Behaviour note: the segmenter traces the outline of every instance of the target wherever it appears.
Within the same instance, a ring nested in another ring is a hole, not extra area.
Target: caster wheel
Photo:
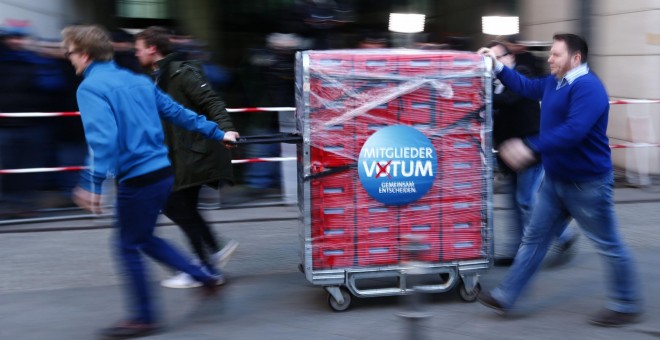
[[[302,264],[298,264],[298,266],[297,267],[300,272],[304,274],[305,272],[304,273],[304,268]]]
[[[476,301],[478,293],[480,292],[481,288],[480,284],[478,282],[476,285],[472,291],[472,292],[468,293],[466,288],[462,281],[458,288],[458,294],[461,299],[466,302],[472,302]]]
[[[340,304],[336,301],[332,295],[328,294],[328,303],[331,309],[336,312],[341,312],[345,311],[350,307],[351,301],[351,294],[344,288],[340,289],[344,302]]]

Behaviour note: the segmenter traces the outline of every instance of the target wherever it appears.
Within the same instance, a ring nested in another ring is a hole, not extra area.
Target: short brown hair
[[[583,64],[587,62],[588,56],[588,46],[586,42],[583,38],[579,36],[574,34],[564,33],[558,33],[553,36],[553,41],[562,41],[566,44],[569,54],[572,55],[578,52],[581,56],[581,63]]]
[[[171,34],[166,28],[158,26],[150,26],[145,29],[137,34],[135,38],[137,40],[143,40],[148,48],[150,46],[155,46],[158,52],[164,55],[171,53],[171,47],[170,38]]]
[[[76,50],[89,55],[90,59],[98,61],[109,61],[113,59],[114,51],[109,34],[105,29],[100,26],[94,25],[85,26],[79,25],[65,27],[61,32],[64,46],[73,46]]]

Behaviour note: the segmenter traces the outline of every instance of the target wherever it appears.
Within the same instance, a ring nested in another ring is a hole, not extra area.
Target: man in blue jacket
[[[80,207],[98,213],[103,180],[112,175],[118,183],[116,209],[117,241],[120,263],[126,275],[131,314],[128,319],[102,331],[103,336],[121,338],[143,336],[159,330],[142,258],[142,252],[164,264],[186,273],[202,284],[205,293],[212,294],[223,281],[222,275],[214,275],[184,257],[166,242],[153,234],[157,218],[167,199],[173,183],[173,177],[161,122],[161,118],[215,140],[229,142],[237,140],[238,132],[221,132],[216,124],[182,107],[157,88],[150,79],[117,67],[113,61],[113,50],[109,35],[105,30],[97,26],[69,26],[62,31],[63,43],[68,57],[78,75],[83,75],[84,79],[77,90],[77,98],[89,150],[88,169],[82,172],[80,184],[74,191],[74,200]]]
[[[588,46],[582,38],[573,34],[556,34],[553,38],[553,43],[548,61],[551,72],[549,77],[531,80],[502,65],[490,49],[480,49],[480,53],[488,55],[494,60],[497,76],[505,86],[527,98],[542,101],[540,131],[538,135],[522,138],[513,138],[503,143],[499,150],[500,156],[513,170],[520,170],[534,163],[540,155],[546,175],[539,193],[537,206],[533,210],[532,217],[512,266],[500,285],[489,293],[484,291],[477,297],[481,303],[500,312],[510,310],[539,267],[552,240],[566,228],[566,221],[572,216],[603,255],[608,269],[609,300],[604,309],[590,319],[591,323],[601,326],[620,326],[635,322],[642,311],[637,277],[629,250],[623,243],[619,234],[612,198],[613,174],[610,151],[606,134],[609,108],[609,99],[603,84],[587,67]]]

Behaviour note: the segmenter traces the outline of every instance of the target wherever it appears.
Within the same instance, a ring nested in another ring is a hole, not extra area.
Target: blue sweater
[[[609,99],[603,84],[594,74],[590,72],[557,89],[557,80],[552,76],[536,79],[528,79],[505,66],[498,76],[502,83],[515,92],[528,98],[542,101],[540,117],[540,134],[528,137],[526,141],[529,147],[542,156],[542,163],[547,175],[554,179],[573,181],[586,181],[600,177],[612,171],[611,154],[606,133],[608,121]]]
[[[192,131],[198,132],[211,139],[222,140],[225,133],[218,129],[217,124],[206,120],[206,118],[182,107],[157,88],[148,77],[139,75],[118,67],[112,62],[94,62],[85,69],[84,78],[77,91],[77,99],[89,150],[87,164],[89,168],[81,173],[80,187],[88,191],[100,194],[103,180],[110,175],[118,178],[119,182],[164,168],[170,165],[167,148],[165,144],[161,118]]]

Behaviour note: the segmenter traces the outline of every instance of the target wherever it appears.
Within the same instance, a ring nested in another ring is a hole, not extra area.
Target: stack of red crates
[[[439,51],[389,50],[343,50],[339,51],[308,51],[309,84],[299,84],[299,89],[308,91],[309,105],[305,108],[310,137],[311,196],[310,201],[313,269],[328,269],[396,265],[406,257],[401,248],[402,235],[422,235],[424,249],[421,260],[437,263],[486,258],[483,229],[486,225],[485,160],[482,149],[485,126],[483,121],[484,101],[483,58],[475,54]],[[392,125],[407,125],[416,128],[430,139],[438,156],[438,170],[432,187],[420,200],[401,206],[385,205],[372,198],[361,185],[356,165],[360,151],[366,140],[379,129]]]

